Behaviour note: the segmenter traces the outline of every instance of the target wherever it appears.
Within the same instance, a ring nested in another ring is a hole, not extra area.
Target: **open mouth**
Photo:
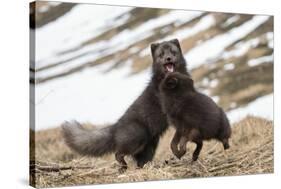
[[[174,72],[175,68],[175,65],[172,63],[168,63],[164,64],[164,67],[166,71],[172,73],[170,72]]]

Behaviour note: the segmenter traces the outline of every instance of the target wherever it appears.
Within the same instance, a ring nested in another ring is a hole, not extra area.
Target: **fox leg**
[[[186,145],[188,141],[188,137],[184,136],[182,136],[180,140],[179,147],[179,151],[178,156],[179,160],[184,154],[185,156],[186,150]]]
[[[173,153],[176,157],[180,159],[181,157],[178,149],[178,145],[180,141],[181,137],[181,135],[179,131],[177,130],[171,142],[170,147]]]
[[[127,168],[127,164],[124,158],[125,156],[125,155],[119,152],[118,151],[115,155],[115,158],[117,161],[121,166],[119,169],[120,174],[121,173],[125,172]]]
[[[223,144],[224,150],[225,150],[229,149],[230,145],[229,147],[229,143],[228,139],[222,139],[222,141],[221,141]]]
[[[192,160],[195,161],[198,159],[200,153],[203,146],[203,142],[201,141],[197,141],[195,142],[197,146],[196,147],[195,151],[193,153]]]
[[[195,161],[198,159],[200,153],[203,146],[203,142],[201,138],[200,133],[197,129],[192,129],[190,133],[189,132],[189,137],[190,141],[194,141],[192,142],[196,143],[196,148],[193,153],[192,160]]]
[[[159,137],[154,137],[150,142],[145,145],[144,149],[133,156],[134,158],[137,162],[137,166],[140,168],[142,168],[147,162],[152,161],[153,158],[159,141]]]

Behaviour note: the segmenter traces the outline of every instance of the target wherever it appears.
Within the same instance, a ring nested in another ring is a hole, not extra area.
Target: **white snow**
[[[63,2],[58,2],[52,1],[54,2],[50,1],[47,3],[51,6],[56,6],[62,3]]]
[[[176,36],[180,41],[187,38],[192,36],[196,34],[201,31],[203,31],[209,28],[214,25],[215,25],[216,21],[213,15],[207,15],[200,19],[200,20],[195,26],[191,27],[187,27],[176,32],[171,35],[166,37],[163,39],[160,40],[162,41],[169,40],[175,37]]]
[[[268,47],[273,48],[274,42],[273,43],[274,36],[273,32],[268,32],[266,36],[269,41],[268,46]]]
[[[49,6],[45,5],[44,5],[40,7],[39,6],[38,11],[42,13],[48,11],[49,10]]]
[[[219,101],[219,96],[214,96],[210,97],[214,100],[214,102],[218,103]]]
[[[272,55],[260,57],[258,58],[249,60],[248,63],[249,66],[256,66],[260,64],[269,62],[273,62],[273,53]]]
[[[210,87],[213,88],[217,86],[218,84],[218,79],[215,79],[211,80],[211,82],[209,84]]]
[[[206,95],[210,96],[210,90],[208,89],[198,89],[198,91]],[[215,99],[213,99],[214,101],[219,100],[217,96],[213,97],[212,96],[210,97]]]
[[[86,46],[75,52],[71,52],[61,56],[57,58],[56,54],[60,50],[54,50],[54,56],[45,60],[46,61],[41,61],[37,68],[41,66],[47,65],[52,62],[61,61],[74,57],[80,54],[87,53],[88,51],[88,55],[84,56],[84,60],[80,58],[68,62],[67,65],[63,65],[54,67],[43,73],[43,75],[39,72],[37,76],[44,76],[56,74],[60,74],[62,70],[66,70],[83,64],[89,61],[94,60],[98,57],[101,57],[115,52],[119,50],[125,49],[133,43],[144,38],[149,36],[153,34],[153,29],[167,24],[174,23],[183,23],[201,15],[203,12],[195,11],[178,11],[172,11],[162,16],[151,19],[132,30],[128,29],[124,30],[115,36],[111,39],[106,41],[102,41],[95,44]],[[46,38],[51,37],[50,33],[43,31],[37,31],[39,39],[41,34],[41,36],[47,36]],[[40,57],[36,60],[43,59],[40,53],[35,56]],[[66,33],[65,28],[57,28],[57,30],[62,30]],[[104,51],[100,52],[101,48]],[[110,11],[109,9],[104,11]],[[41,49],[40,45],[38,48]]]
[[[209,79],[206,77],[202,79],[202,85],[207,86],[209,83]]]
[[[100,5],[90,6],[86,4],[79,4],[81,5],[76,5],[73,9],[55,21],[50,23],[43,27],[36,30],[36,60],[37,64],[42,62],[39,60],[44,60],[48,58],[53,57],[58,53],[65,50],[70,49],[80,44],[84,41],[102,32],[106,28],[102,28],[108,20],[110,20],[115,17],[132,9],[131,7],[126,7],[108,6]],[[106,15],[106,19],[105,17],[99,15]],[[39,66],[44,66],[42,65],[36,65]]]
[[[258,15],[260,16],[255,16],[249,21],[248,21],[240,26],[235,28],[224,34],[222,34],[203,43],[196,47],[192,49],[186,54],[185,55],[186,61],[187,59],[190,63],[189,65],[191,69],[199,66],[204,63],[206,63],[211,59],[215,58],[223,52],[226,47],[235,41],[251,32],[255,29],[260,25],[269,19],[269,16],[262,16]]]
[[[209,28],[215,24],[215,17],[214,19],[213,15],[206,15],[208,16],[204,16],[195,26],[190,27],[186,27],[177,31],[174,33],[160,40],[156,41],[157,42],[167,41],[176,38],[180,40],[180,41],[190,37],[196,34],[201,31],[205,30]],[[151,48],[147,47],[140,53],[140,56],[145,56],[149,54],[150,53],[150,49]],[[200,14],[196,14],[193,18],[200,16]]]
[[[225,27],[226,27],[234,23],[239,20],[240,16],[239,15],[235,15],[231,17],[225,21],[224,26]]]
[[[245,106],[246,107],[241,107],[228,112],[227,115],[231,123],[237,122],[244,118],[247,115],[257,116],[272,120],[273,120],[273,94],[270,94],[259,98]]]
[[[140,52],[139,56],[140,54],[140,57],[143,57],[149,55],[150,51],[150,47],[148,47],[144,49]]]
[[[244,42],[239,42],[241,43],[236,44],[234,49],[230,51],[223,52],[221,56],[223,59],[227,59],[233,57],[238,57],[243,55],[251,48],[252,48],[256,47],[259,43],[260,42],[259,38],[256,38],[252,39],[248,41]]]
[[[90,69],[55,81],[36,86],[36,97],[35,101],[36,107],[36,130],[57,126],[66,120],[76,119],[82,122],[90,122],[96,124],[101,124],[112,123],[118,120],[118,119],[141,93],[150,79],[150,70],[147,70],[137,75],[128,77],[129,67],[125,66],[122,68],[114,70],[107,74],[103,73],[110,65],[97,66],[95,69]]]
[[[155,28],[166,25],[171,23],[176,24],[174,23],[179,23],[181,24],[201,15],[204,13],[197,11],[185,11],[175,10],[177,11],[172,11],[162,16],[149,20],[146,22],[142,24],[137,28],[133,30],[131,30],[133,31],[129,34],[133,36],[131,37],[129,36],[130,39],[128,40],[129,42],[131,38],[132,39],[136,40],[135,36],[136,37],[141,38],[149,32],[151,35],[154,27]]]
[[[139,51],[139,48],[137,47],[133,47],[129,49],[129,51],[132,55],[133,54]]]
[[[122,49],[124,49],[131,45],[133,43],[144,38],[149,36],[153,34],[153,29],[158,27],[165,26],[165,25],[173,23],[173,24],[177,23],[181,24],[201,15],[204,13],[197,11],[184,11],[176,10],[159,17],[152,19],[151,19],[137,27],[137,28],[130,30],[126,30],[113,38],[110,42],[111,43],[106,44],[106,47],[111,47],[110,50],[112,52]],[[143,51],[143,55],[150,52],[148,47],[147,49]],[[178,36],[174,34],[172,38],[178,37]],[[165,39],[161,39],[162,42]],[[155,41],[155,42],[159,42],[160,40],[159,41]]]
[[[266,33],[266,38],[269,40],[273,40],[274,38],[274,33],[273,32],[270,32]]]
[[[84,62],[89,62],[94,59],[98,57],[99,55],[100,54],[91,53],[93,54],[88,54],[78,59],[75,59],[71,61],[69,61],[67,65],[63,64],[59,66],[42,71],[36,73],[36,77],[38,78],[41,77],[45,77],[61,73],[66,71],[67,70],[74,68],[80,65],[84,65],[86,63]]]
[[[260,39],[264,37],[263,35],[258,37],[257,37],[253,39],[246,41],[240,42],[234,46],[235,48],[233,50],[229,51],[223,52],[221,56],[223,59],[227,59],[233,57],[238,57],[244,55],[249,49],[254,48],[258,46],[260,42]],[[273,33],[271,32],[269,32],[265,34],[266,39],[267,37],[268,42],[268,46],[271,48],[273,48]]]
[[[149,81],[150,77],[150,69],[145,70],[139,74],[128,76],[131,70],[130,66],[132,62],[129,59],[122,67],[106,73],[104,72],[115,63],[113,60],[102,65],[93,67],[74,74],[45,83],[36,86],[35,93],[35,102],[30,102],[36,104],[36,112],[35,116],[36,124],[36,130],[51,127],[56,127],[64,121],[75,119],[81,122],[90,122],[97,125],[102,124],[113,123],[117,121],[131,104],[141,93]],[[171,23],[179,25],[188,21],[202,14],[202,12],[196,11],[173,11],[158,18],[152,19],[131,30],[128,29],[123,31],[110,40],[100,42],[63,55],[58,55],[61,51],[72,49],[95,35],[99,34],[107,28],[111,27],[112,19],[124,13],[124,16],[114,22],[114,26],[124,23],[129,17],[125,13],[133,8],[127,7],[106,6],[98,5],[93,6],[85,5],[78,5],[69,12],[56,21],[49,24],[41,28],[36,31],[36,69],[58,61],[63,61],[88,52],[88,54],[46,71],[36,73],[36,77],[44,77],[59,73],[78,66],[118,50],[124,49],[134,42],[152,34],[154,28]],[[266,16],[256,16],[250,21],[237,28],[232,29],[229,33],[221,35],[215,38],[199,44],[186,55],[190,68],[195,67],[209,59],[219,55],[227,45],[253,30],[259,25],[269,18]],[[169,38],[178,38],[182,39],[187,38],[214,25],[216,20],[210,14],[202,18],[199,22],[192,27],[185,28],[167,37]],[[230,112],[231,118],[235,121],[238,116],[244,117],[248,113],[253,113],[257,112],[251,108],[247,113],[248,107],[240,108],[238,113]],[[215,88],[219,81],[215,79],[211,81],[207,79],[202,82]],[[149,46],[140,53],[144,55],[151,53]],[[134,53],[138,51],[138,48],[131,48],[129,52]],[[268,34],[268,37],[273,40],[273,35]],[[217,102],[219,97],[211,97]],[[203,92],[208,95],[208,89]],[[226,66],[225,69],[230,69],[230,66]],[[259,106],[265,106],[261,102]]]
[[[229,64],[225,64],[224,67],[225,70],[233,70],[235,68],[235,64],[231,63],[227,63]]]

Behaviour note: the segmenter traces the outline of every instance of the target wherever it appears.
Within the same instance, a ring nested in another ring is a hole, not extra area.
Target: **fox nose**
[[[167,58],[166,56],[166,61],[169,62],[171,61],[171,57],[169,55]]]

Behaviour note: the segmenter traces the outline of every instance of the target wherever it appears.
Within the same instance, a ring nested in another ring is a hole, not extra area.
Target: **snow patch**
[[[218,79],[213,79],[209,84],[210,87],[213,88],[217,86],[219,82],[218,83]]]
[[[273,94],[270,94],[259,98],[254,101],[243,107],[238,108],[234,110],[228,112],[227,115],[231,123],[237,122],[244,118],[247,115],[259,116],[264,118],[272,120],[273,118]]]
[[[101,41],[95,44],[86,46],[77,51],[71,52],[63,55],[57,56],[56,54],[61,51],[61,49],[69,49],[71,48],[63,48],[67,45],[57,45],[60,49],[56,49],[53,45],[52,48],[52,52],[44,52],[50,56],[48,57],[43,56],[43,53],[38,52],[37,56],[37,60],[41,60],[45,59],[45,61],[37,61],[37,68],[51,64],[53,62],[65,61],[66,60],[80,55],[87,54],[83,56],[84,60],[80,60],[82,57],[76,58],[72,61],[68,61],[67,65],[62,65],[54,67],[50,71],[45,71],[44,76],[50,75],[57,74],[61,73],[61,69],[70,69],[96,59],[98,57],[102,57],[115,52],[121,50],[125,49],[136,41],[141,40],[153,34],[153,29],[167,24],[174,23],[183,23],[188,21],[204,13],[197,11],[182,11],[176,10],[166,14],[162,16],[151,19],[134,29],[126,29],[116,35],[112,39],[108,40]],[[39,29],[37,38],[42,39],[42,38],[47,39],[51,41],[50,37],[54,33],[51,33],[49,28],[42,31]],[[67,28],[68,28],[67,22],[65,27],[59,28],[55,27],[59,32],[55,34],[59,36],[63,39],[66,32],[69,36]],[[38,49],[41,49],[43,51],[48,51],[48,47],[47,50],[39,45],[46,42],[39,40],[38,45],[39,43]],[[90,6],[93,14],[94,11],[96,16],[101,13],[97,13],[93,10],[98,9],[94,6]],[[106,11],[111,11],[111,9],[107,9],[102,12],[107,15],[112,13]],[[80,20],[74,20],[73,26],[78,25]],[[120,24],[126,21],[127,17],[125,15],[125,19],[121,18]],[[101,23],[107,23],[105,18],[101,18]],[[81,36],[80,42],[80,44],[83,40],[83,37]],[[85,9],[83,6],[81,11]],[[65,25],[64,23],[60,23],[61,25]],[[95,27],[99,28],[102,26],[97,26]],[[87,6],[86,13],[89,6]],[[66,18],[69,19],[70,15]],[[77,13],[77,10],[73,11]],[[115,18],[112,15],[111,18]],[[82,20],[85,18],[79,18]],[[93,33],[90,34],[93,36]],[[72,31],[71,33],[74,35]]]
[[[81,5],[76,5],[73,9],[55,21],[48,24],[43,27],[36,29],[36,61],[37,63],[50,57],[54,57],[58,53],[78,46],[85,41],[93,37],[93,35],[98,35],[107,28],[102,28],[107,21],[107,20],[111,20],[116,17],[123,13],[127,12],[133,8],[129,7],[124,7],[110,6],[98,5],[90,6],[86,4],[79,4]],[[99,15],[106,15],[106,19],[105,17]],[[37,66],[43,66],[42,64]],[[125,20],[122,21],[125,22]]]
[[[224,50],[227,46],[239,39],[248,34],[254,30],[260,25],[269,19],[269,16],[262,16],[258,15],[260,16],[255,16],[249,21],[248,21],[240,26],[233,29],[226,33],[213,38],[192,49],[186,54],[185,53],[185,58],[191,62],[190,67],[191,68],[195,68],[199,66],[204,63],[208,62],[208,60],[212,59],[219,56]]]
[[[132,76],[128,76],[131,70],[130,66],[131,60],[127,61],[123,67],[113,70],[109,73],[104,73],[107,69],[116,63],[113,60],[101,65],[57,79],[54,81],[36,85],[35,92],[35,102],[30,102],[36,104],[36,130],[60,125],[63,121],[75,119],[81,122],[90,122],[94,124],[104,124],[116,122],[120,117],[141,93],[149,81],[151,69],[148,69],[138,74]],[[88,45],[77,51],[58,56],[60,52],[71,49],[78,46],[84,42],[108,29],[112,19],[133,9],[128,7],[77,5],[70,11],[55,22],[53,22],[41,28],[36,31],[36,68],[48,65],[57,61],[64,61],[70,58],[84,54],[83,56],[54,68],[47,71],[36,73],[36,76],[46,76],[59,73],[66,70],[76,67],[100,57],[121,49],[127,48],[131,43],[144,38],[152,34],[154,28],[171,23],[180,25],[204,13],[196,11],[173,11],[158,18],[152,19],[131,30],[127,29],[115,36],[113,40],[102,41],[93,45]],[[250,21],[237,28],[232,29],[229,33],[201,43],[185,56],[188,61],[191,68],[199,65],[210,58],[216,57],[229,44],[253,30],[260,24],[267,20],[268,16],[256,16]],[[192,27],[183,29],[168,37],[184,39],[210,27],[216,22],[210,14],[202,18],[199,22]],[[238,113],[230,112],[230,117],[237,116],[245,117],[246,113],[254,114],[257,109],[251,109],[244,114],[242,107]],[[130,17],[126,14],[115,21],[118,24],[122,24]],[[202,81],[213,87],[217,86],[218,80],[209,81],[208,79]],[[150,54],[150,46],[141,51],[140,55],[143,56]],[[132,48],[129,53],[134,53],[140,49]],[[207,89],[203,91],[207,96],[211,92]],[[273,33],[267,36],[273,40]],[[211,97],[217,102],[219,97]],[[169,28],[164,28],[163,32],[167,32]],[[260,109],[265,109],[261,103]],[[95,15],[106,15],[106,19],[102,16]],[[216,66],[208,64],[211,67]]]
[[[259,44],[260,40],[257,38],[244,42],[241,42],[235,45],[235,48],[233,50],[224,52],[222,55],[223,60],[224,59],[227,59],[233,57],[238,57],[244,55],[250,48],[254,48],[255,47]]]
[[[215,24],[215,20],[213,16],[212,15],[208,15],[204,17],[194,26],[193,27],[189,27],[179,30],[176,32],[160,40],[156,41],[157,42],[167,41],[176,38],[180,40],[180,41],[187,38],[192,36],[199,32],[209,28],[210,27]],[[146,48],[140,52],[140,56],[143,57],[149,55],[150,51],[150,47],[148,47]],[[193,15],[193,17],[190,17],[190,20],[196,17],[198,17],[203,13],[200,13]]]
[[[215,25],[216,21],[213,15],[207,15],[200,19],[200,20],[195,26],[191,27],[187,27],[176,32],[169,36],[168,36],[161,40],[162,41],[170,40],[176,36],[179,40],[182,40],[192,36],[198,33],[199,32],[207,29],[214,25]]]
[[[249,66],[256,66],[263,63],[269,62],[273,62],[273,55],[268,55],[270,56],[265,56],[254,59],[249,60],[248,63]]]
[[[48,5],[44,5],[38,8],[38,12],[43,13],[48,11],[50,7]]]
[[[139,51],[139,48],[137,47],[133,47],[129,49],[129,51],[132,55],[133,54]]]
[[[268,43],[268,47],[272,48],[272,50],[274,45],[273,38],[274,40],[274,36],[273,32],[268,32],[266,36],[269,42]]]
[[[143,91],[150,79],[150,69],[133,76],[127,76],[130,71],[130,66],[124,66],[121,68],[114,70],[107,74],[103,73],[109,66],[108,64],[98,66],[94,69],[88,69],[82,72],[65,77],[62,79],[58,79],[54,82],[50,82],[40,85],[36,85],[35,92],[35,106],[36,112],[35,116],[36,124],[36,130],[46,128],[54,127],[60,125],[63,121],[75,119],[81,122],[90,122],[96,124],[104,124],[116,122],[123,114],[126,110]]]
[[[224,67],[225,70],[233,70],[235,68],[235,64],[231,63],[227,63],[229,64],[225,64]]]
[[[213,96],[211,97],[215,103],[218,103],[219,101],[219,96]]]
[[[142,57],[146,56],[150,54],[150,47],[148,47],[144,49],[139,53],[140,58],[141,57]]]
[[[222,25],[225,27],[226,27],[234,23],[239,20],[240,16],[238,15],[234,15],[236,16],[233,16],[226,20],[224,24]]]
[[[204,79],[203,77],[202,84],[202,85],[207,86],[209,84],[209,80],[206,76]]]
[[[207,89],[199,89],[199,93],[200,92],[211,97],[212,98],[210,95],[210,91]]]

